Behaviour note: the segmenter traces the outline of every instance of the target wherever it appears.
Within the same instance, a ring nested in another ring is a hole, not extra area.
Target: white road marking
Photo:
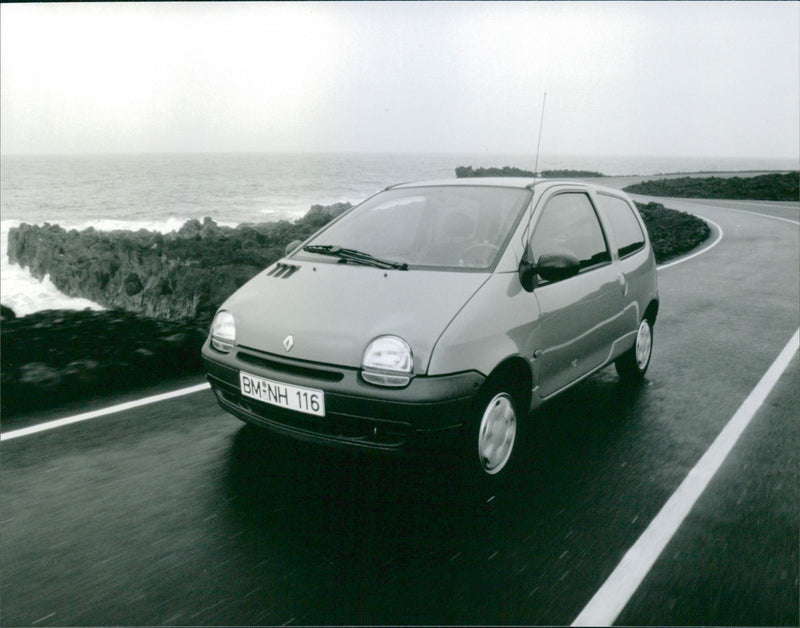
[[[32,625],[35,625],[48,619],[55,616],[56,612],[53,612],[43,617],[32,622]]]
[[[718,231],[718,236],[711,244],[692,254],[669,263],[663,264],[657,267],[658,271],[664,269],[677,265],[694,258],[707,252],[717,245],[724,238],[724,232],[719,224],[699,214],[695,214],[700,218],[713,225]],[[791,224],[800,225],[800,222],[792,219],[752,211],[720,206],[715,208],[739,213],[743,213],[761,217],[790,223]]]
[[[119,404],[105,408],[76,415],[0,434],[0,441],[5,441],[93,419],[119,412],[198,392],[211,388],[208,383],[201,384],[157,395]]]
[[[104,409],[85,413],[74,416],[48,422],[26,428],[0,434],[0,442],[45,431],[126,410],[189,394],[209,388],[209,384],[203,384],[121,404]],[[695,253],[666,264],[658,266],[658,270],[662,270],[689,260],[707,252],[717,245],[722,239],[724,234],[720,225],[702,216],[698,216],[712,224],[717,230],[717,237],[714,242]]]
[[[723,239],[724,235],[723,230],[719,224],[705,217],[698,214],[698,217],[713,225],[717,230],[717,238],[711,244],[704,247],[700,250],[692,254],[669,263],[663,264],[657,267],[657,270],[665,269],[685,262],[709,251],[713,248]]]
[[[766,214],[759,212],[744,210],[733,208],[722,208],[732,212],[743,213],[748,214],[770,219],[782,221],[797,225],[800,225],[800,221],[788,218]]]
[[[729,209],[733,209],[727,205],[742,205],[750,207],[755,206],[781,208],[794,208],[799,203],[796,201],[767,201],[751,199],[752,200],[740,199],[694,199],[678,197],[674,197],[671,200],[685,201],[693,203],[704,204]],[[725,203],[725,205],[715,205],[714,202],[721,203]]]
[[[610,626],[624,608],[724,461],[795,355],[800,347],[800,329],[798,329],[759,382],[695,466],[635,543],[624,556],[616,568],[573,622],[571,626]]]
[[[637,541],[627,552],[617,567],[573,622],[571,626],[611,626],[637,589],[663,550],[720,467],[775,385],[800,347],[800,330],[799,328],[771,366],[725,427]],[[161,394],[1,434],[0,442],[49,430],[209,389],[208,382],[198,385]],[[718,234],[714,242],[696,253],[657,267],[661,270],[685,262],[709,251],[721,241],[724,235],[721,226],[707,218],[697,215],[716,227]],[[721,208],[797,224],[794,220],[755,212],[730,208]],[[53,613],[37,621],[52,617]]]

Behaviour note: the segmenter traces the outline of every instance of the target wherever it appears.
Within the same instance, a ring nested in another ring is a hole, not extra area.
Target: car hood
[[[489,277],[489,273],[412,270],[386,270],[373,267],[347,264],[296,262],[290,265],[278,263],[257,275],[230,297],[221,307],[235,315],[237,345],[292,358],[356,368],[360,367],[364,351],[369,342],[380,335],[396,335],[406,340],[412,348],[415,373],[426,372],[434,345],[446,327],[462,307]],[[285,342],[292,335],[293,344],[287,352]]]

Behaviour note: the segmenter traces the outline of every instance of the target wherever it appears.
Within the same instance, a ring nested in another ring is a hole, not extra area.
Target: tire
[[[636,340],[633,347],[618,358],[615,363],[616,370],[623,383],[631,385],[638,385],[642,383],[651,359],[653,344],[653,326],[649,318],[644,318],[641,322],[637,332]]]
[[[521,405],[518,396],[509,385],[499,382],[494,385],[489,385],[479,396],[473,409],[465,441],[465,457],[467,476],[472,484],[476,482],[483,487],[496,487],[512,474],[518,460],[523,431],[521,419],[525,417],[520,412]]]

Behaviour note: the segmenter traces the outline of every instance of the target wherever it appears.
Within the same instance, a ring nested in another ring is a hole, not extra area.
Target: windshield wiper
[[[345,261],[378,267],[387,269],[408,270],[408,264],[381,259],[364,252],[358,251],[353,249],[343,248],[336,245],[306,245],[303,250],[310,253],[333,256]]]

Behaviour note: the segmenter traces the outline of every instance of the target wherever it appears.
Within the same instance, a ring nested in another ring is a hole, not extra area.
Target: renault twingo
[[[461,444],[469,471],[490,481],[501,476],[518,454],[519,437],[537,406],[613,362],[624,381],[641,383],[651,359],[654,326],[659,306],[655,260],[645,226],[632,201],[621,191],[581,182],[503,178],[483,178],[410,183],[390,187],[341,215],[303,243],[292,243],[283,259],[264,270],[227,299],[217,313],[202,352],[209,380],[221,407],[240,419],[291,437],[326,444],[388,452],[403,452],[453,436]]]

